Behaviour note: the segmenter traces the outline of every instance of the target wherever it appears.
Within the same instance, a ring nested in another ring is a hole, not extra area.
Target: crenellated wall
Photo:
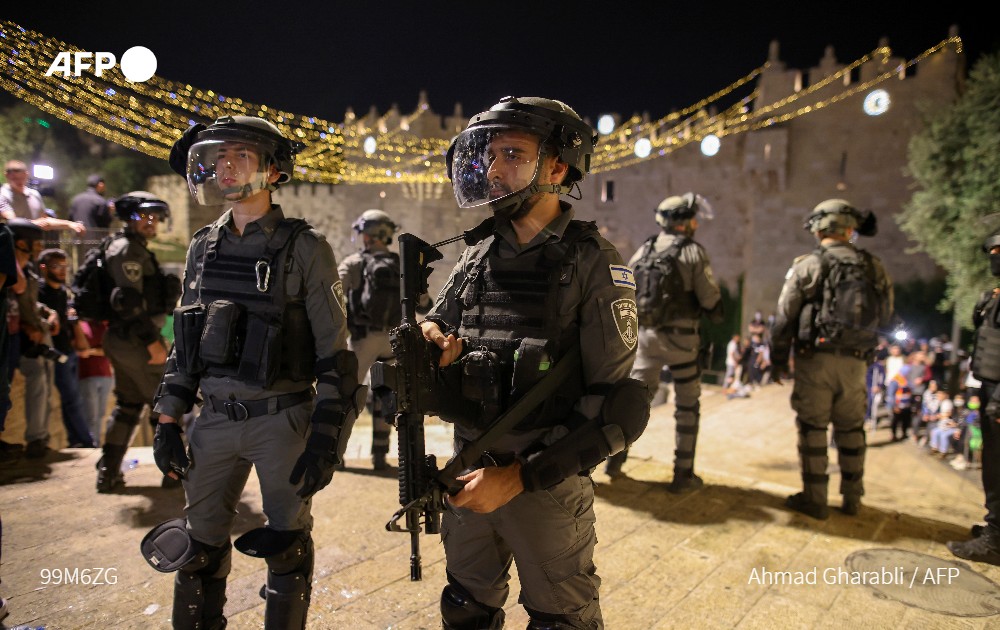
[[[952,102],[964,82],[964,56],[951,44],[906,70],[900,58],[878,56],[826,86],[775,111],[774,115],[811,105],[809,113],[751,131],[723,136],[721,149],[714,157],[703,156],[694,142],[662,157],[589,177],[582,183],[583,199],[573,202],[579,218],[595,220],[627,260],[646,237],[658,231],[652,212],[662,198],[694,190],[708,199],[714,210],[715,220],[702,222],[696,238],[707,247],[717,277],[734,291],[741,277],[744,281],[743,320],[755,311],[773,312],[785,273],[793,258],[814,248],[813,237],[802,229],[803,220],[818,202],[839,196],[859,207],[872,209],[879,218],[879,233],[858,243],[881,257],[895,281],[928,278],[943,273],[904,236],[892,218],[910,198],[912,182],[904,173],[908,140],[921,126],[921,110]],[[484,211],[458,210],[448,184],[331,185],[299,183],[282,187],[274,196],[288,215],[305,217],[327,236],[339,260],[356,249],[349,225],[367,208],[387,211],[403,228],[432,243],[460,234],[487,216]],[[801,92],[844,68],[829,46],[816,66],[804,72],[789,68],[779,59],[778,43],[771,43],[768,66],[758,78],[757,108]],[[182,179],[162,176],[151,181],[151,190],[167,199],[174,209],[170,233],[185,238],[218,215],[219,209],[192,205]],[[458,104],[451,117],[427,113],[417,118],[411,132],[448,139],[463,128],[467,118]],[[895,76],[878,84],[892,98],[890,108],[879,117],[864,114],[865,83],[888,72]],[[433,294],[441,287],[463,246],[455,244],[442,248],[445,257],[429,280]],[[401,125],[397,107],[382,117],[370,111],[364,119],[367,124]],[[417,108],[428,108],[425,94],[421,93]],[[609,184],[613,185],[613,199],[606,198]],[[841,97],[847,88],[856,93]]]

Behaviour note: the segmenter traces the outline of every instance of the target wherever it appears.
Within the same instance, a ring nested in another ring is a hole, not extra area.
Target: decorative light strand
[[[403,115],[394,108],[383,117],[357,116],[348,110],[344,122],[337,123],[316,117],[296,114],[154,76],[144,84],[127,81],[119,69],[105,70],[102,77],[84,73],[79,76],[44,75],[43,68],[48,68],[59,52],[75,52],[80,48],[24,28],[10,21],[0,21],[0,86],[22,100],[89,133],[158,158],[166,158],[175,139],[193,122],[206,123],[224,115],[253,115],[272,121],[284,134],[307,145],[297,157],[295,179],[320,183],[383,184],[446,183],[445,160],[450,137],[420,137],[411,131],[429,109],[423,99],[415,113]],[[883,66],[891,56],[891,49],[883,45],[804,90],[750,110],[760,94],[756,88],[720,113],[709,114],[708,107],[750,83],[770,67],[768,61],[731,84],[692,105],[653,121],[633,114],[609,135],[602,136],[595,151],[591,172],[607,172],[662,157],[711,133],[721,137],[763,128],[827,107],[895,76],[952,43],[960,53],[963,41],[957,36],[945,40],[910,61],[902,63],[868,81],[848,87],[834,95],[790,110],[790,106],[841,79],[863,64],[881,56]],[[647,158],[637,158],[634,152],[637,140],[648,139],[653,150]],[[368,155],[362,146],[369,136],[376,140],[376,151]]]

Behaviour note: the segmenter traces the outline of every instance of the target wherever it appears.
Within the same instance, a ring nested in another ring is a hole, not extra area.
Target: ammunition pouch
[[[199,355],[202,361],[207,365],[224,367],[234,365],[240,355],[239,338],[239,332],[245,325],[245,308],[240,304],[226,300],[216,300],[209,304],[205,318],[205,324],[200,338]]]
[[[266,315],[251,313],[248,317],[246,328],[246,333],[239,358],[238,377],[246,383],[268,385],[273,382],[280,368],[281,346],[281,323],[272,319]]]
[[[200,356],[200,341],[205,325],[206,310],[203,304],[194,304],[186,306],[179,307],[174,310],[173,321],[175,357],[177,368],[181,371],[192,376],[200,374],[206,368]]]
[[[524,338],[514,354],[514,368],[512,382],[512,396],[517,396],[521,393],[525,392],[546,375],[552,364],[552,360],[548,349],[550,345],[547,340],[542,339]]]

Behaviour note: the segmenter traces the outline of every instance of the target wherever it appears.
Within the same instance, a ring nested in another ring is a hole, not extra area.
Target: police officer
[[[976,336],[971,365],[973,376],[981,382],[978,398],[986,404],[981,424],[982,440],[982,479],[987,510],[985,526],[973,526],[973,538],[966,541],[947,541],[946,546],[955,556],[968,560],[1000,565],[1000,424],[1000,336],[1000,288],[994,288],[983,293],[973,312],[973,323],[976,329]],[[1000,277],[1000,230],[988,237],[982,246],[989,259],[990,273],[995,277]]]
[[[618,251],[598,233],[595,224],[574,220],[572,207],[558,197],[571,192],[588,172],[595,139],[594,131],[565,103],[545,98],[508,96],[487,111],[477,115],[453,141],[448,154],[449,174],[461,208],[490,208],[494,215],[480,226],[486,237],[463,253],[421,327],[425,337],[441,350],[440,366],[457,370],[463,380],[444,398],[469,402],[463,410],[441,411],[441,418],[454,422],[457,450],[478,438],[497,415],[576,345],[583,350],[575,375],[514,429],[489,446],[481,461],[459,479],[467,482],[463,490],[447,498],[453,509],[444,514],[441,533],[446,555],[447,583],[440,598],[444,628],[502,628],[511,562],[516,561],[522,587],[519,599],[531,617],[530,628],[603,628],[598,596],[600,581],[592,558],[596,540],[592,469],[610,454],[622,450],[643,432],[648,416],[648,392],[643,384],[629,378],[637,340],[634,282]]]
[[[112,316],[104,340],[104,350],[113,367],[115,404],[106,433],[102,456],[98,462],[97,489],[98,493],[109,493],[124,484],[124,478],[120,466],[145,406],[151,404],[160,382],[167,356],[166,342],[161,333],[168,313],[172,311],[180,295],[180,281],[176,276],[163,274],[148,242],[156,237],[159,223],[169,216],[169,205],[147,191],[134,191],[115,200],[115,212],[125,226],[106,247],[105,266],[114,287],[110,295]],[[157,413],[151,412],[149,421],[155,426]],[[171,486],[171,480],[165,479],[164,486]]]
[[[182,305],[175,311],[175,342],[154,407],[160,415],[153,446],[156,463],[165,473],[185,479],[186,517],[160,524],[146,536],[143,554],[160,571],[176,571],[173,616],[174,628],[221,628],[227,624],[223,614],[232,547],[230,539],[240,497],[252,468],[258,472],[267,526],[245,533],[234,544],[242,553],[264,558],[267,563],[265,629],[305,628],[314,562],[311,497],[329,483],[344,452],[359,406],[364,404],[365,388],[358,384],[356,358],[347,348],[346,312],[334,254],[326,239],[303,220],[287,218],[270,197],[275,188],[291,180],[297,146],[272,123],[256,117],[234,116],[191,127],[173,146],[170,162],[175,171],[185,173],[193,198],[203,205],[221,205],[226,209],[218,220],[195,233],[187,254]],[[204,403],[188,434],[189,458],[177,420],[192,409],[199,392]],[[178,545],[161,546],[162,540],[185,540],[185,553],[174,554]]]
[[[696,490],[703,485],[702,479],[694,473],[694,461],[699,424],[699,401],[701,390],[700,338],[699,327],[702,314],[706,314],[715,324],[723,320],[723,306],[720,289],[713,276],[708,255],[703,247],[693,239],[700,218],[711,219],[713,215],[707,201],[691,191],[682,196],[670,196],[663,200],[654,211],[655,219],[663,230],[653,241],[642,246],[630,259],[629,266],[634,269],[640,259],[670,251],[677,263],[676,268],[683,283],[683,296],[672,296],[657,322],[640,326],[637,354],[631,377],[644,381],[652,393],[656,392],[663,367],[669,366],[675,392],[676,446],[674,456],[674,477],[667,489],[674,494]],[[611,477],[618,476],[627,457],[627,450],[609,458],[605,471]]]
[[[791,351],[795,350],[795,377],[791,400],[798,430],[798,449],[804,490],[787,498],[786,506],[817,519],[828,518],[827,492],[828,426],[833,423],[833,440],[837,446],[841,475],[842,513],[857,515],[863,493],[863,476],[866,445],[864,423],[867,394],[865,384],[866,365],[878,343],[877,334],[890,324],[893,312],[893,285],[880,260],[852,243],[855,234],[870,236],[876,232],[875,215],[857,209],[843,199],[831,199],[818,204],[805,221],[804,227],[814,235],[819,246],[814,252],[796,258],[785,277],[771,334],[771,354],[774,381],[780,384],[781,375],[787,370]],[[824,286],[831,267],[838,259],[863,265],[872,303],[873,320],[863,329],[846,329],[839,333],[831,332],[820,316],[824,309]]]
[[[357,355],[359,371],[358,381],[367,381],[370,368],[376,360],[390,362],[393,358],[388,332],[400,323],[401,315],[399,284],[399,254],[388,250],[398,226],[386,212],[376,209],[369,209],[362,213],[352,225],[352,241],[359,236],[363,245],[360,251],[346,257],[337,268],[346,298],[350,349]],[[391,427],[386,420],[379,401],[369,393],[368,406],[372,416],[372,439],[371,454],[374,470],[387,469],[386,456],[389,450]],[[430,297],[424,294],[417,308],[417,313],[426,313],[430,305]]]

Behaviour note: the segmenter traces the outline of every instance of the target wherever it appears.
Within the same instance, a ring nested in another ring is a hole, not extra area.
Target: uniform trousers
[[[864,429],[865,409],[867,401],[865,382],[865,360],[853,356],[822,352],[817,352],[811,356],[797,355],[795,359],[795,378],[791,400],[799,433],[798,448],[805,495],[814,504],[827,505],[828,427],[833,424],[833,440],[837,448],[841,479],[840,494],[855,500],[864,494],[863,477],[866,446]]]
[[[699,401],[701,392],[700,371],[698,360],[700,337],[697,333],[691,334],[667,333],[651,327],[641,327],[639,332],[638,349],[630,377],[643,381],[651,392],[656,392],[659,386],[660,374],[664,364],[670,368],[675,396],[675,420],[676,446],[674,462],[674,470],[693,471],[700,416]]]
[[[592,560],[596,541],[593,482],[589,476],[575,475],[546,490],[521,493],[505,505],[488,514],[479,514],[466,509],[454,508],[444,513],[441,531],[448,573],[480,603],[493,608],[503,608],[508,596],[511,563],[515,562],[521,586],[518,602],[528,610],[576,618],[580,627],[604,628],[597,591],[602,583]]]

